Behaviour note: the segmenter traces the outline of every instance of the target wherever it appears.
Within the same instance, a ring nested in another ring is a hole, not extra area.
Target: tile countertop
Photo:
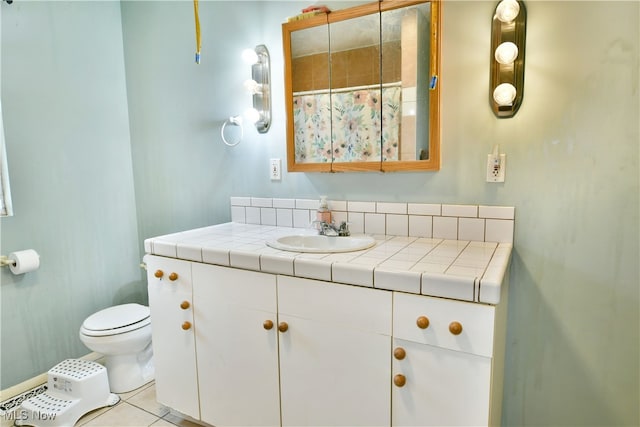
[[[375,246],[361,251],[328,254],[288,252],[267,247],[266,242],[283,236],[297,234],[316,234],[313,230],[231,222],[147,239],[144,243],[146,253],[161,256],[264,272],[419,294],[490,304],[500,303],[501,290],[511,255],[512,243],[483,242],[383,235],[372,235],[376,240]]]

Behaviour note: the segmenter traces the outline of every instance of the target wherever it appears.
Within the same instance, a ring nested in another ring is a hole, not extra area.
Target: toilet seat
[[[110,307],[102,310],[88,317],[83,323],[81,329],[82,334],[96,337],[122,334],[142,328],[150,324],[150,312],[148,307],[139,304],[131,303]]]

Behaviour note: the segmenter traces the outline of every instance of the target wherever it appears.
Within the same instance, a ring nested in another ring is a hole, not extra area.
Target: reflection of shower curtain
[[[347,89],[329,93],[327,91],[294,95],[295,158],[297,163],[338,162],[365,161],[397,160],[398,156],[401,114],[401,89],[398,85],[382,88],[382,100],[379,87]],[[333,146],[331,135],[333,129]]]
[[[316,94],[294,95],[294,123],[295,159],[296,163],[306,163],[331,162],[331,117],[329,93],[318,93]]]
[[[1,182],[0,189],[0,216],[9,216],[13,215],[10,190],[9,185],[8,171],[6,158],[6,154],[3,123],[2,116],[2,106],[0,100],[0,158],[0,178]]]

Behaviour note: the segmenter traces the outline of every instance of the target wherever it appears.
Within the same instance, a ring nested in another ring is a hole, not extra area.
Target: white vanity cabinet
[[[201,407],[201,420],[217,427],[233,425],[248,425],[276,426],[280,424],[280,408],[279,385],[276,275],[197,263],[193,263],[193,289],[199,388]]]
[[[282,417],[282,426],[380,426],[389,425],[391,400],[390,392],[392,292],[285,276],[278,276],[278,296],[279,324],[288,326],[285,332],[280,331],[280,374]]]
[[[482,426],[499,424],[502,395],[502,347],[500,343],[504,341],[503,327],[495,321],[501,319],[494,306],[395,292],[394,297],[392,425],[403,426],[447,425]]]
[[[151,310],[157,399],[162,404],[217,427],[236,425],[287,426],[357,426],[495,425],[500,423],[506,313],[506,303],[491,305],[364,287],[147,255],[149,301]],[[500,299],[507,301],[506,285]]]
[[[156,394],[158,402],[195,418],[199,418],[198,376],[196,362],[191,271],[191,262],[149,255],[144,258],[147,268],[149,305],[152,325],[152,343],[154,355]]]

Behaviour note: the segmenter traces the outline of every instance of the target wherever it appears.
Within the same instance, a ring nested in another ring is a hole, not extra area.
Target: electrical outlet
[[[281,159],[270,159],[270,178],[272,181],[277,180],[281,180]]]
[[[506,158],[506,154],[489,154],[487,159],[486,182],[496,183],[505,181]]]

